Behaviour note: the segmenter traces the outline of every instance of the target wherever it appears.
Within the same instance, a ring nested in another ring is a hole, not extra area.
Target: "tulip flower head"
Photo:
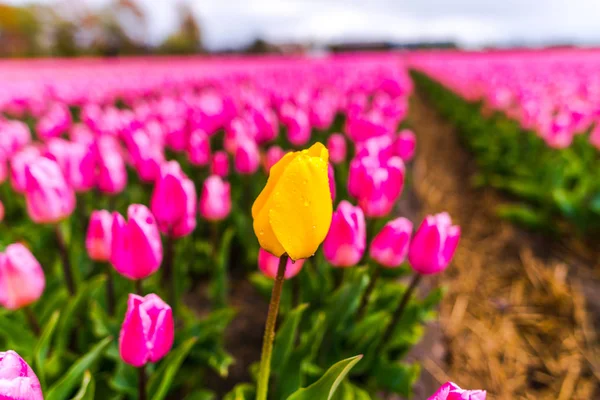
[[[453,256],[458,245],[461,231],[459,226],[453,225],[450,217],[446,212],[435,215],[429,215],[424,220],[414,236],[409,248],[409,261],[413,269],[417,272],[423,274],[435,274],[443,271],[449,264]]]
[[[181,169],[180,165],[175,161],[170,161],[161,167],[161,177],[157,179],[151,200],[151,209],[159,225],[161,232],[170,235],[172,230],[176,230],[183,236],[194,231],[196,224],[196,207],[197,197],[194,184],[184,173]]]
[[[112,228],[113,216],[108,210],[94,210],[91,215],[86,238],[86,248],[89,258],[95,261],[109,261],[111,252],[112,240]]]
[[[414,156],[416,145],[416,135],[410,130],[406,129],[401,131],[395,141],[396,153],[403,161],[407,162],[411,160]]]
[[[15,351],[9,350],[5,352],[0,352],[0,399],[11,400],[43,400],[43,395],[40,383],[36,375],[29,365]]]
[[[270,278],[275,279],[277,274],[277,270],[279,265],[279,258],[275,256],[261,248],[259,251],[258,260],[258,264],[259,268],[263,274]],[[290,279],[296,276],[301,270],[305,260],[301,259],[294,262],[288,259],[286,266],[285,275],[284,274],[285,279]]]
[[[112,232],[112,242],[110,260],[115,269],[122,275],[133,280],[144,279],[158,270],[162,261],[163,253],[161,238],[155,218],[146,206],[138,204],[131,204],[128,209],[128,222],[118,213],[113,213]]]
[[[74,210],[76,203],[75,194],[72,188],[67,182],[58,164],[54,161],[44,157],[39,157],[25,166],[25,195],[27,210],[29,215],[34,222],[39,223],[51,224],[56,223],[70,216]]]
[[[266,173],[268,174],[272,166],[276,164],[285,154],[285,151],[281,147],[274,145],[268,149],[264,158],[264,168]]]
[[[119,346],[120,355],[124,362],[135,367],[141,367],[150,362],[156,362],[163,358],[171,350],[174,339],[174,323],[171,307],[155,294],[150,294],[144,297],[130,293],[126,314],[120,331]]]
[[[459,386],[452,382],[447,382],[438,389],[428,400],[486,400],[486,391],[482,390],[465,390],[460,388]]]
[[[337,164],[344,162],[346,158],[347,148],[346,144],[346,140],[343,134],[337,133],[333,133],[329,138],[327,142],[327,147],[329,151],[330,157],[332,163]]]
[[[287,253],[292,260],[307,258],[313,255],[326,236],[331,224],[332,206],[328,175],[328,151],[321,143],[317,143],[309,149],[286,154],[280,161],[271,168],[267,184],[254,203],[252,209],[253,227],[261,247],[277,257]]]
[[[337,267],[348,267],[356,265],[361,259],[364,253],[366,246],[366,224],[364,214],[360,207],[356,207],[344,200],[339,205],[337,209],[333,214],[331,226],[323,245],[323,251],[326,259],[333,265]]]
[[[0,304],[7,309],[14,310],[24,307],[33,303],[39,299],[43,292],[45,287],[45,278],[44,273],[39,263],[27,248],[21,244],[18,243],[9,245],[3,253],[0,253]]]
[[[217,175],[224,178],[229,174],[229,159],[227,153],[223,151],[218,151],[214,153],[211,163],[211,174]]]
[[[250,139],[243,139],[237,146],[234,157],[234,165],[237,172],[244,175],[250,175],[254,173],[258,170],[260,163],[260,156],[257,143]]]
[[[231,195],[230,184],[223,181],[218,175],[212,175],[206,179],[203,185],[202,193],[200,199],[199,207],[202,217],[210,221],[219,221],[225,219],[229,214],[231,210]]]
[[[388,268],[395,268],[400,266],[405,260],[408,253],[413,228],[413,224],[405,218],[400,217],[387,223],[383,228],[373,239],[370,246],[370,256],[381,265]]]

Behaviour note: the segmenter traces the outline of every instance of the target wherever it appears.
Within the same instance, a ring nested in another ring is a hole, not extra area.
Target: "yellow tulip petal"
[[[303,151],[291,161],[279,179],[276,189],[271,194],[272,201],[268,202],[270,224],[276,237],[291,259],[295,260],[312,256],[324,239],[330,227],[332,216],[332,205],[328,179],[327,151],[323,145],[314,145],[307,151]],[[310,156],[318,153],[318,156]]]
[[[329,153],[327,149],[322,143],[318,142],[317,142],[311,146],[308,150],[305,150],[310,156],[314,157],[318,157],[322,159],[325,163],[328,163],[329,159]]]
[[[252,207],[252,215],[253,219],[256,219],[268,201],[274,188],[280,179],[281,176],[289,164],[295,157],[299,153],[288,153],[277,162],[270,170],[266,186],[261,192],[255,201]]]
[[[280,243],[274,233],[270,223],[269,212],[270,207],[267,200],[267,203],[260,211],[253,221],[253,227],[261,248],[278,257],[281,257],[285,252],[285,250]]]

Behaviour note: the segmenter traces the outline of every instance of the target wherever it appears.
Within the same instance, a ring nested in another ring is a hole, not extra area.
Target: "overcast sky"
[[[210,49],[238,46],[249,42],[258,37],[276,41],[305,40],[324,41],[387,40],[391,41],[454,40],[465,46],[471,47],[493,43],[502,44],[521,42],[532,44],[573,41],[589,44],[600,44],[600,0],[361,0],[179,0],[190,4],[202,27],[204,43]],[[177,0],[135,0],[147,11],[150,27],[148,40],[151,44],[159,42],[175,28],[177,21]],[[74,0],[96,8],[105,4],[110,0]],[[31,3],[31,0],[0,0],[15,4]],[[56,3],[61,0],[36,0],[42,3]]]

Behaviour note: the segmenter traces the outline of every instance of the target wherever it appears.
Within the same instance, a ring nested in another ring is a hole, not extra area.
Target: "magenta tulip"
[[[42,400],[44,399],[40,383],[36,375],[29,365],[15,351],[9,350],[5,352],[0,352],[0,399],[7,400]]]
[[[403,189],[405,169],[403,162],[399,157],[393,157],[388,160],[387,164],[371,169],[367,169],[363,177],[363,185],[359,187],[357,195],[359,205],[368,217],[383,217],[388,215],[392,210]]]
[[[190,134],[188,147],[187,152],[188,159],[192,165],[199,166],[204,166],[209,164],[210,160],[211,150],[210,145],[210,141],[208,135],[204,131],[200,130],[195,130]]]
[[[162,166],[165,162],[164,152],[161,144],[153,141],[145,131],[137,130],[131,136],[128,147],[134,166],[141,180],[145,182],[154,182],[160,175],[160,171]]]
[[[157,271],[162,261],[163,252],[160,234],[155,218],[146,206],[138,204],[131,204],[128,209],[128,222],[118,213],[113,213],[112,232],[112,240],[110,260],[115,269],[122,275],[133,280],[137,280],[145,278]]]
[[[202,217],[210,221],[219,221],[225,219],[229,214],[232,206],[231,201],[230,184],[223,181],[218,175],[212,175],[204,181],[202,192],[200,199],[199,207]]]
[[[438,389],[428,400],[486,400],[486,391],[482,390],[465,390],[460,388],[459,386],[452,382],[447,382]]]
[[[108,210],[94,210],[91,215],[86,237],[86,247],[89,258],[95,261],[109,261],[111,252],[112,240],[112,228],[113,216]]]
[[[340,202],[337,209],[333,214],[331,225],[330,229],[323,243],[323,249],[325,257],[333,266],[340,267],[348,267],[356,265],[361,259],[364,253],[366,246],[366,224],[364,214],[360,207],[354,206],[346,200]]]
[[[14,310],[30,305],[39,299],[43,292],[45,287],[45,278],[44,273],[38,261],[25,246],[19,243],[15,243],[7,246],[4,252],[0,254],[0,304],[7,309]]]
[[[171,307],[155,294],[149,294],[143,297],[130,293],[127,309],[120,333],[119,342],[119,350],[122,360],[126,363],[135,367],[141,367],[150,362],[157,362],[170,352],[174,339],[174,322]]]
[[[190,233],[195,229],[196,223],[196,202],[197,197],[195,187],[192,181],[185,175],[177,161],[170,161],[161,167],[161,174],[159,179],[157,179],[150,203],[152,211],[157,221],[161,231],[165,234],[171,235],[173,230],[177,230],[178,236],[184,236]]]
[[[416,145],[416,135],[410,130],[406,129],[401,131],[396,139],[395,144],[395,152],[403,161],[407,162],[411,160],[414,156]]]
[[[218,151],[214,153],[211,164],[211,174],[217,175],[224,178],[229,174],[229,159],[227,153],[223,151]]]
[[[295,146],[302,146],[306,144],[310,139],[311,135],[311,127],[308,115],[303,111],[298,109],[293,117],[286,120],[285,124],[287,127],[287,135],[289,142]]]
[[[405,218],[400,217],[387,223],[383,228],[373,239],[370,246],[370,256],[381,265],[388,268],[395,268],[400,266],[406,259],[409,249],[413,227],[413,224]]]
[[[13,156],[10,160],[10,179],[11,185],[16,192],[24,194],[26,186],[25,171],[27,165],[34,160],[41,156],[40,148],[30,145],[25,147],[13,155]]]
[[[25,195],[27,210],[30,217],[34,222],[39,223],[53,224],[61,221],[70,216],[74,210],[76,203],[75,194],[73,190],[66,181],[60,168],[56,162],[44,157],[40,157],[29,163],[25,168],[25,178],[26,182]]]
[[[328,139],[327,143],[327,147],[329,151],[329,158],[332,163],[337,164],[344,162],[346,158],[347,149],[346,140],[343,134],[337,133],[333,133]]]
[[[70,142],[65,174],[66,179],[76,192],[85,192],[93,188],[96,184],[97,168],[97,155],[92,143],[76,142]]]
[[[239,142],[234,155],[234,165],[237,172],[243,175],[250,175],[255,173],[259,167],[260,163],[260,156],[257,144],[253,140],[247,139]]]
[[[272,166],[276,164],[285,154],[285,152],[280,146],[274,145],[269,148],[266,153],[264,159],[264,168],[266,173],[268,174]]]
[[[419,273],[424,274],[433,274],[441,272],[448,266],[453,256],[458,245],[461,231],[459,226],[452,225],[451,217],[446,212],[435,215],[429,215],[424,220],[414,236],[409,248],[409,261],[413,269]]]
[[[263,274],[270,278],[275,279],[280,259],[265,250],[261,248],[259,251],[258,260],[258,264],[259,268]],[[289,279],[295,277],[301,270],[305,260],[301,259],[294,262],[289,258],[286,265],[285,276],[284,274],[285,279]]]
[[[126,186],[127,182],[127,173],[124,160],[121,154],[120,146],[110,137],[104,136],[96,142],[99,167],[97,184],[100,191],[112,195],[122,192]]]

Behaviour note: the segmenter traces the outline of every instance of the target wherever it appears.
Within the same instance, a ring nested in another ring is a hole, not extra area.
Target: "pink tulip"
[[[337,267],[348,267],[356,265],[361,259],[364,253],[366,246],[366,224],[364,215],[360,207],[356,207],[344,200],[339,203],[337,210],[333,214],[331,226],[323,245],[323,249],[325,257],[331,264]]]
[[[195,229],[196,223],[196,202],[197,197],[194,183],[185,175],[177,161],[171,161],[163,165],[159,179],[157,179],[151,200],[151,209],[157,221],[161,231],[165,234],[171,235],[173,230],[177,230],[178,237],[187,235]]]
[[[229,159],[227,153],[222,151],[218,151],[214,153],[211,164],[211,174],[217,175],[224,178],[229,174]]]
[[[413,228],[413,224],[405,218],[400,217],[387,223],[383,228],[373,239],[370,246],[370,256],[381,265],[388,268],[395,268],[400,266],[405,260],[408,253]]]
[[[26,185],[25,172],[26,166],[41,155],[40,149],[36,146],[30,145],[17,152],[10,160],[10,181],[14,190],[19,193],[24,193]]]
[[[211,150],[210,145],[210,141],[208,135],[204,131],[200,130],[195,130],[190,134],[188,147],[187,150],[187,155],[189,160],[192,165],[200,166],[204,166],[209,164],[210,160]]]
[[[29,365],[15,351],[9,350],[5,352],[0,352],[0,399],[9,400],[42,400],[44,399],[40,383],[36,375]]]
[[[336,197],[336,185],[334,169],[331,163],[328,166],[328,176],[329,186],[332,202],[334,202]]]
[[[229,214],[231,210],[231,203],[230,184],[223,181],[218,175],[212,175],[204,181],[199,207],[202,217],[210,221],[219,221],[225,219]]]
[[[276,164],[285,154],[285,152],[280,146],[274,145],[269,148],[266,153],[264,160],[264,168],[266,173],[268,174],[272,166]]]
[[[255,173],[259,167],[260,163],[260,156],[257,144],[252,140],[242,140],[238,145],[235,152],[234,161],[234,165],[237,172],[244,175],[250,175]]]
[[[65,174],[66,179],[76,192],[85,192],[93,188],[96,184],[97,166],[97,154],[92,143],[76,142],[70,142]]]
[[[70,216],[74,210],[76,203],[75,194],[73,190],[66,181],[57,163],[54,161],[44,157],[40,157],[29,163],[25,168],[25,195],[27,210],[30,217],[35,223],[46,223],[51,224],[56,223]]]
[[[448,266],[453,256],[458,245],[461,231],[459,226],[454,226],[448,213],[444,212],[436,215],[429,215],[424,220],[414,236],[410,245],[409,256],[409,261],[413,269],[419,273],[424,274],[433,274],[441,272]]]
[[[303,111],[298,109],[293,117],[288,119],[285,124],[287,127],[287,137],[290,143],[296,146],[302,146],[306,144],[310,139],[311,135],[311,127],[308,115]]]
[[[109,137],[104,136],[96,142],[99,167],[97,179],[98,190],[108,194],[116,194],[121,192],[125,189],[127,182],[127,173],[124,160],[121,154],[120,146]]]
[[[133,280],[144,279],[158,270],[162,261],[163,253],[161,238],[155,218],[146,206],[138,204],[131,204],[128,209],[128,222],[118,213],[113,213],[112,232],[112,240],[110,260],[115,269],[122,275]]]
[[[30,305],[39,299],[43,292],[45,287],[45,278],[44,273],[39,263],[27,248],[19,243],[7,245],[4,253],[0,253],[0,304],[4,307],[10,310],[15,310]]]
[[[344,162],[346,158],[347,149],[345,136],[339,133],[334,133],[329,137],[327,142],[327,146],[329,153],[329,158],[332,163],[337,164]]]
[[[486,400],[486,391],[482,390],[465,390],[460,388],[459,386],[452,382],[447,382],[438,389],[435,394],[428,398],[428,400]]]
[[[159,177],[161,167],[165,162],[165,158],[162,145],[153,141],[145,131],[137,130],[131,136],[128,148],[135,168],[141,180],[145,182],[153,182]]]
[[[279,258],[271,254],[265,250],[261,248],[259,251],[258,260],[258,264],[259,268],[263,274],[270,278],[275,279],[277,272],[279,264]],[[285,275],[284,274],[285,279],[289,279],[295,277],[301,270],[305,260],[301,259],[294,262],[288,258],[286,266]]]
[[[410,130],[406,129],[401,131],[396,139],[395,144],[395,149],[396,153],[403,161],[407,162],[411,160],[414,156],[416,145],[416,135]]]
[[[91,215],[86,238],[86,249],[91,260],[98,261],[109,261],[111,252],[112,240],[112,228],[113,216],[108,210],[94,210]]]
[[[149,294],[143,297],[130,293],[127,309],[120,333],[119,342],[119,350],[122,360],[126,363],[135,367],[141,367],[150,362],[157,362],[169,353],[172,347],[174,339],[174,322],[171,307],[155,294]]]

